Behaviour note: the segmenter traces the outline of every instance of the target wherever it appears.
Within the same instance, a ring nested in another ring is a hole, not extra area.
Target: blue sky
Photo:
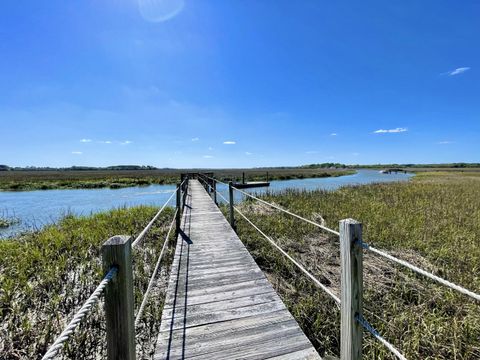
[[[387,163],[480,162],[480,33],[478,1],[387,1],[175,0],[131,0],[33,1],[1,1],[0,8],[0,163],[16,166],[48,166],[135,164],[153,165],[161,167],[235,167],[293,165],[324,162],[361,163]]]

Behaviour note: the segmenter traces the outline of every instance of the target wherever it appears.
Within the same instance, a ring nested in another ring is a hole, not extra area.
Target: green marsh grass
[[[338,220],[353,217],[364,224],[364,241],[395,255],[476,292],[480,292],[480,174],[442,173],[425,173],[407,183],[376,184],[342,188],[336,191],[317,191],[309,192],[289,190],[279,194],[262,196],[266,201],[273,202],[298,214],[338,230]],[[365,251],[364,315],[385,338],[391,342],[409,359],[480,359],[480,305],[467,297],[445,288]],[[247,223],[238,216],[238,234],[251,252],[320,354],[339,355],[339,312],[332,300],[318,289]],[[326,234],[310,225],[252,201],[245,201],[239,208],[261,228],[324,283],[339,295],[339,242],[336,236]],[[394,357],[370,335],[364,334],[364,356],[369,359],[389,359]]]
[[[126,187],[143,186],[154,184],[173,184],[178,183],[182,172],[203,171],[207,170],[188,170],[158,169],[156,170],[75,170],[64,171],[60,170],[14,171],[0,171],[0,190],[15,191],[63,189],[84,189],[107,188],[117,189]],[[230,179],[241,179],[244,171],[247,181],[265,180],[268,171],[270,180],[283,180],[301,178],[324,177],[340,176],[354,173],[354,170],[318,169],[296,168],[272,168],[268,169],[217,169],[213,171],[216,177],[223,180]]]
[[[2,359],[39,359],[102,279],[100,248],[103,242],[113,235],[125,234],[136,236],[159,209],[152,207],[116,208],[108,212],[81,217],[67,216],[56,224],[47,226],[38,232],[26,233],[14,239],[0,241],[0,352]],[[138,247],[134,249],[134,272],[135,310],[139,307],[172,218],[174,210],[167,208]],[[80,326],[64,347],[61,358],[94,359],[105,356],[105,324],[101,301]],[[149,358],[159,326],[164,296],[163,292],[173,251],[170,246],[158,279],[158,285],[152,293],[141,322],[137,342],[137,352],[140,358]]]

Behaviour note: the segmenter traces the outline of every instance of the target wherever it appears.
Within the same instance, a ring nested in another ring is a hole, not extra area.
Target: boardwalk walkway
[[[162,316],[161,327],[154,359],[321,359],[317,353],[237,236],[223,215],[197,180],[190,180],[182,224],[178,240]]]

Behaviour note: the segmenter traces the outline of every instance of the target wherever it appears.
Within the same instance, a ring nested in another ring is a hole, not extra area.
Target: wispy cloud
[[[437,142],[437,144],[444,145],[448,144],[452,144],[454,143],[453,141],[449,141],[445,140],[446,141],[441,141]]]
[[[399,128],[389,129],[380,129],[373,132],[373,133],[377,134],[388,133],[400,133],[409,131],[405,128],[397,127]]]
[[[128,145],[133,143],[133,141],[127,140],[120,142],[121,145]]]
[[[246,153],[245,151],[245,155],[250,156],[254,154],[252,153],[247,151]]]
[[[450,76],[453,76],[461,74],[471,69],[469,68],[471,67],[460,67],[446,73]]]
[[[93,141],[90,139],[81,139],[80,142],[83,143],[89,143]]]
[[[314,154],[318,153],[318,151],[310,150],[312,151],[307,151],[304,153],[309,154]]]
[[[72,151],[71,153],[75,155],[81,155],[84,153],[80,151]]]
[[[208,150],[211,151],[214,149],[214,148],[210,146],[209,148],[208,146]]]
[[[203,158],[208,159],[213,158],[213,156],[211,155],[203,155]]]
[[[98,143],[105,144],[112,144],[112,141],[108,140],[104,140],[106,141],[98,141]]]
[[[191,139],[192,142],[196,142],[200,140],[199,137],[195,137]]]
[[[337,133],[331,133],[330,136],[337,136]]]
[[[357,152],[353,152],[352,155],[356,157],[360,155],[361,154]]]
[[[228,145],[235,145],[236,143],[236,141],[224,141],[223,144]]]

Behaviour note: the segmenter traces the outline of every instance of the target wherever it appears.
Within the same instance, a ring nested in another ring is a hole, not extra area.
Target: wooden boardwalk
[[[196,180],[190,180],[182,224],[178,240],[163,311],[160,331],[154,359],[317,359],[321,359],[313,347],[227,221],[200,183]]]

